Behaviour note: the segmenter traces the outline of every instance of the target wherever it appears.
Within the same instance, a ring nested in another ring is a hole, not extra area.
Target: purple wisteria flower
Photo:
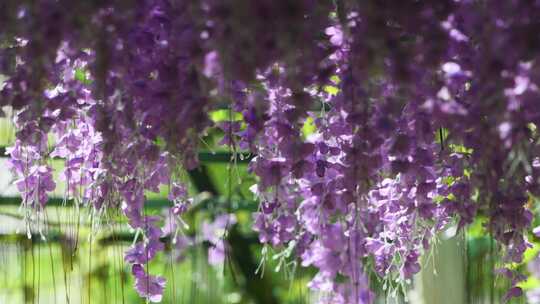
[[[134,264],[132,268],[132,273],[135,278],[135,288],[140,296],[146,298],[151,302],[161,302],[164,288],[166,283],[164,278],[157,276],[148,275],[141,264]]]
[[[64,165],[58,175],[65,186],[65,196],[102,215],[108,207],[120,210],[141,237],[126,253],[126,260],[132,267],[138,293],[152,301],[161,301],[165,281],[144,271],[144,264],[164,248],[160,237],[176,235],[191,202],[179,172],[196,168],[201,141],[215,126],[225,133],[220,144],[256,154],[248,168],[258,178],[255,194],[261,205],[253,220],[260,241],[318,271],[308,286],[323,294],[322,303],[373,303],[374,296],[366,281],[371,270],[384,279],[404,283],[419,270],[419,258],[430,245],[430,240],[451,225],[462,230],[480,214],[488,220],[485,226],[501,247],[502,263],[520,263],[529,244],[526,235],[534,218],[528,203],[540,194],[540,106],[540,40],[537,34],[540,6],[537,1],[502,1],[488,5],[480,1],[385,1],[337,1],[291,0],[231,1],[209,0],[193,1],[145,0],[127,8],[122,1],[91,3],[83,1],[29,1],[0,3],[0,73],[7,78],[0,88],[2,112],[13,118],[16,138],[7,150],[27,221],[41,212],[58,183],[48,157],[63,159]],[[225,214],[203,227],[203,239],[211,244],[209,255],[213,261],[221,261],[229,246],[222,236],[235,219]],[[161,228],[162,216],[145,216],[146,194],[167,188],[171,204]],[[212,123],[209,114],[225,105],[242,118]],[[519,275],[508,267],[500,273],[512,282],[506,298],[520,296]]]

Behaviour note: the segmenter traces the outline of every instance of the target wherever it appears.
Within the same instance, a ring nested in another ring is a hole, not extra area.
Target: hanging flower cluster
[[[309,287],[321,292],[323,303],[372,303],[375,297],[368,284],[368,273],[374,271],[389,289],[397,290],[420,269],[419,259],[437,233],[453,225],[461,229],[479,215],[487,216],[486,228],[504,249],[504,262],[520,262],[528,245],[526,233],[533,218],[526,201],[540,194],[540,90],[540,37],[536,34],[540,17],[540,4],[534,1],[509,1],[486,3],[479,1],[268,1],[217,1],[121,0],[104,2],[57,0],[1,2],[0,14],[0,73],[7,77],[1,92],[0,105],[12,107],[17,134],[14,146],[8,149],[29,224],[46,206],[48,194],[56,188],[48,158],[54,157],[66,160],[61,176],[66,184],[66,197],[100,212],[108,208],[119,208],[142,237],[126,254],[140,295],[158,303],[166,283],[163,278],[149,274],[143,266],[165,247],[159,238],[173,234],[180,216],[188,210],[190,200],[178,172],[197,167],[198,140],[212,125],[207,113],[225,106],[242,117],[242,121],[230,120],[217,125],[226,133],[221,144],[255,153],[250,169],[260,180],[253,190],[261,202],[253,223],[262,243],[287,250],[288,256],[319,270]],[[170,189],[171,210],[163,229],[160,218],[144,214],[145,192],[158,192],[163,185]],[[226,242],[210,233],[205,237],[213,246],[212,257],[221,262]],[[513,286],[507,296],[522,294],[516,285],[521,277],[509,272]],[[227,228],[218,222],[211,230]]]

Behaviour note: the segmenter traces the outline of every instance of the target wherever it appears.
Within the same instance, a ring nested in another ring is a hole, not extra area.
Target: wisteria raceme
[[[17,133],[14,145],[8,149],[30,230],[35,214],[39,215],[56,185],[47,157],[65,159],[61,178],[66,184],[66,196],[100,214],[109,207],[120,210],[142,237],[124,255],[131,267],[138,293],[150,301],[159,302],[166,284],[163,278],[149,273],[144,267],[164,246],[160,238],[171,235],[180,249],[194,242],[177,234],[191,201],[178,171],[196,168],[200,138],[212,127],[221,128],[225,136],[220,144],[256,153],[249,170],[260,180],[252,189],[261,203],[253,224],[261,242],[319,271],[308,286],[321,294],[321,303],[373,303],[375,295],[367,279],[374,271],[389,290],[398,290],[420,270],[420,259],[438,233],[451,226],[462,229],[479,215],[486,216],[485,230],[493,236],[504,251],[503,263],[520,263],[529,244],[526,237],[533,215],[525,204],[540,195],[539,82],[540,38],[536,34],[540,17],[540,4],[536,1],[432,1],[219,1],[119,0],[105,2],[37,0],[0,3],[0,73],[7,77],[1,91],[1,105],[12,110]],[[210,262],[222,262],[228,243],[214,234],[235,220],[228,214],[207,225],[205,241],[211,243]],[[158,192],[161,186],[169,188],[170,210],[165,218],[145,215],[146,192]],[[213,126],[208,113],[225,105],[230,112],[241,113],[242,120],[223,121]],[[506,297],[521,296],[520,275],[505,266],[499,272],[513,283]]]

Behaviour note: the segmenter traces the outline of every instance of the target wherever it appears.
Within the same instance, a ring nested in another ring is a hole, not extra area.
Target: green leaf
[[[316,132],[316,126],[312,117],[308,117],[304,123],[304,124],[302,127],[302,133],[304,137],[306,137]]]
[[[341,80],[340,80],[339,76],[335,75],[334,75],[330,77],[330,80],[337,85],[338,84],[339,84]]]
[[[75,79],[80,82],[84,84],[91,84],[91,80],[87,77],[87,71],[81,68],[77,68],[76,70],[75,68]]]
[[[327,85],[323,87],[324,91],[329,94],[333,96],[337,95],[339,91],[339,89],[337,87],[329,85]]]
[[[229,109],[219,109],[221,110],[212,111],[210,114],[210,119],[215,122],[218,122],[229,121],[232,115],[232,121],[239,121],[243,120],[243,118],[242,114],[237,112],[233,112],[231,116],[231,114]]]

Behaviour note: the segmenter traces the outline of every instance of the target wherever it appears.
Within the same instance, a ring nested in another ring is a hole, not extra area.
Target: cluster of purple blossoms
[[[164,247],[160,237],[173,234],[179,248],[192,242],[175,234],[181,217],[190,207],[190,199],[179,177],[181,170],[197,168],[199,140],[213,126],[208,113],[227,104],[231,112],[240,113],[242,118],[217,124],[225,133],[222,144],[256,153],[249,170],[260,179],[253,190],[261,203],[253,224],[263,244],[288,251],[290,258],[298,258],[303,266],[319,269],[309,286],[327,303],[373,303],[375,296],[366,279],[373,270],[386,284],[405,283],[420,269],[419,258],[439,232],[453,225],[461,229],[480,215],[487,217],[485,228],[503,249],[503,262],[519,263],[529,245],[526,237],[533,215],[526,204],[540,195],[540,67],[540,38],[536,35],[540,13],[539,1],[507,1],[488,4],[480,1],[277,1],[220,1],[118,0],[106,2],[58,0],[0,2],[0,73],[8,78],[1,89],[0,106],[11,108],[17,133],[10,161],[29,221],[46,206],[48,196],[56,187],[48,157],[63,158],[62,180],[66,182],[66,197],[99,213],[109,207],[121,210],[142,237],[126,254],[140,295],[159,302],[165,285],[164,279],[147,273],[144,266]],[[161,186],[170,188],[171,207],[162,229],[162,218],[145,216],[146,191],[158,192]],[[214,232],[225,230],[233,219],[226,215],[205,226],[205,241],[211,243],[210,261],[222,261],[228,245]],[[507,296],[519,296],[521,276],[505,267],[500,272],[513,282]]]

